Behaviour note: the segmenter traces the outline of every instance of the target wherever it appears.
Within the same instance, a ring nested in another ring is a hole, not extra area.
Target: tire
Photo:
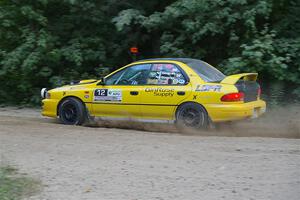
[[[70,97],[62,101],[59,107],[59,118],[62,123],[68,125],[81,125],[86,121],[87,117],[86,111],[85,107],[81,101],[75,98],[71,97]]]
[[[194,103],[189,102],[191,103],[186,103],[178,107],[176,114],[176,125],[180,130],[187,129],[199,130],[200,129],[205,130],[208,128],[209,122],[209,118],[207,112],[201,105]]]

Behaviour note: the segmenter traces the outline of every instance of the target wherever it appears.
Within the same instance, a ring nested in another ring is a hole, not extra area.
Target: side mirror
[[[101,81],[97,84],[100,85],[105,85],[105,78],[103,77],[99,80]]]

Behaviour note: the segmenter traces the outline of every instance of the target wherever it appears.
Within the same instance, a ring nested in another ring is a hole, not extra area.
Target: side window
[[[161,85],[182,85],[186,84],[186,80],[183,74],[182,73],[175,65],[171,64],[153,64],[151,70],[149,74],[149,77],[147,81],[147,84],[154,85],[152,84]]]
[[[127,68],[118,72],[107,78],[106,83],[108,85],[144,85],[147,83],[147,79],[151,66],[151,64],[142,64],[138,65],[135,65]]]
[[[112,75],[107,78],[106,77],[105,84],[108,85],[114,85],[114,84],[119,77],[123,74],[126,69],[122,70]]]

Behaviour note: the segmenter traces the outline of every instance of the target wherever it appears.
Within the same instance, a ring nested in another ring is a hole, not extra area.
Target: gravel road
[[[41,181],[43,185],[42,192],[27,199],[34,200],[152,200],[193,200],[197,199],[214,200],[226,199],[231,200],[260,200],[264,199],[277,200],[300,200],[300,140],[291,138],[299,137],[299,118],[293,117],[292,125],[279,126],[276,120],[271,122],[278,125],[270,129],[266,129],[260,124],[250,125],[246,123],[224,132],[234,131],[233,135],[253,136],[251,137],[222,137],[219,132],[211,132],[219,136],[187,135],[180,133],[151,132],[132,129],[67,126],[59,124],[56,120],[41,117],[38,110],[28,109],[0,108],[0,164],[4,165],[9,164],[15,166],[25,173]],[[252,137],[262,135],[271,136],[276,129],[278,131],[273,135],[280,138],[260,137]],[[283,138],[285,130],[287,138]],[[257,131],[252,131],[255,126]]]

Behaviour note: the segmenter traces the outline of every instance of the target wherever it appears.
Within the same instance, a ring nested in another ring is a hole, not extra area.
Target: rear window
[[[226,76],[221,72],[207,63],[200,60],[194,60],[185,64],[187,64],[189,66],[206,82],[219,82],[223,80]]]

